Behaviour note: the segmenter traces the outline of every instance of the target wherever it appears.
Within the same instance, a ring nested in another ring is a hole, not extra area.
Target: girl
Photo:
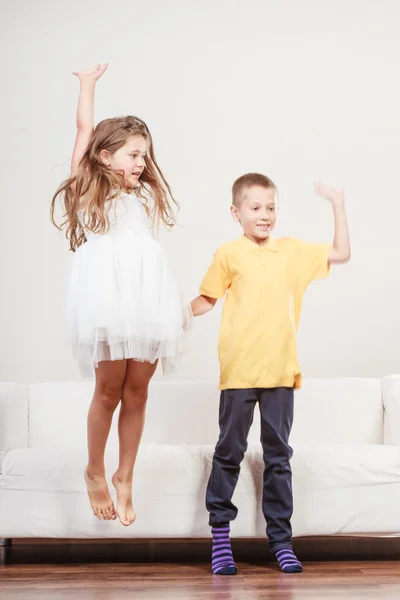
[[[170,369],[182,351],[182,343],[189,326],[191,316],[189,307],[182,313],[179,293],[160,245],[150,236],[152,226],[157,227],[160,222],[170,228],[175,224],[171,205],[175,203],[169,186],[156,162],[151,135],[145,123],[141,119],[131,116],[103,120],[93,131],[93,111],[95,84],[107,69],[105,65],[75,73],[81,82],[77,114],[77,133],[69,179],[60,186],[52,200],[51,213],[53,222],[60,230],[64,229],[74,255],[68,295],[68,322],[73,351],[84,375],[95,373],[95,390],[88,416],[88,461],[85,478],[93,513],[100,519],[110,520],[118,517],[124,526],[132,524],[136,516],[132,503],[132,486],[133,470],[144,425],[148,386],[160,359],[165,370]],[[117,503],[115,508],[105,478],[104,453],[114,411],[121,401],[119,424],[119,467],[111,479],[117,493]],[[59,226],[54,222],[55,202],[60,196],[63,200],[66,218]]]

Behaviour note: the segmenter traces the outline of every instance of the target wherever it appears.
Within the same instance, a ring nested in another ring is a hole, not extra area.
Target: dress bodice
[[[79,211],[79,218],[83,227],[84,227],[87,240],[97,239],[101,236],[119,236],[127,233],[138,234],[145,234],[150,235],[151,232],[149,220],[144,206],[140,200],[134,193],[129,194],[121,194],[116,198],[106,202],[106,210],[109,222],[109,228],[104,234],[99,234],[89,230],[85,227],[84,220],[84,211]]]

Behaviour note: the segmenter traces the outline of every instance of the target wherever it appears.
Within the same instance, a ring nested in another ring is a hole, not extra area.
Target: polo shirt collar
[[[244,234],[241,239],[243,244],[247,246],[250,252],[258,250],[263,250],[265,249],[274,252],[278,252],[278,240],[274,238],[270,237],[266,245],[259,245],[248,238]]]

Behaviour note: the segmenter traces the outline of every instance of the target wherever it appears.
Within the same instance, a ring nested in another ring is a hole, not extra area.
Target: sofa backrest
[[[1,472],[1,467],[5,452],[10,448],[27,448],[29,443],[28,434],[28,389],[26,385],[5,382],[0,384],[0,474]]]
[[[382,381],[382,393],[384,401],[384,443],[388,445],[400,446],[400,375],[386,376]]]
[[[339,378],[335,379],[305,379],[302,390],[295,393],[295,420],[291,438],[292,445],[308,443],[359,443],[378,444],[383,443],[383,409],[380,379],[356,378]],[[145,430],[142,441],[163,444],[215,445],[218,435],[218,416],[219,394],[216,383],[207,381],[163,381],[153,381],[150,387]],[[49,447],[86,446],[86,418],[93,391],[93,382],[52,382],[28,386],[29,408],[29,430],[28,447]],[[259,443],[259,425],[258,410],[256,406],[254,423],[249,435],[249,444]],[[110,444],[117,444],[116,412],[110,436]]]
[[[28,387],[22,384],[3,382],[0,385],[0,451],[4,450],[10,447],[28,447]]]

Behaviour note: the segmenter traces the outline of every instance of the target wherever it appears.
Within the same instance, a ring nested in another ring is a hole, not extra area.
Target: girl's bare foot
[[[133,508],[132,501],[132,481],[127,481],[122,479],[116,471],[112,478],[112,482],[117,492],[117,503],[116,512],[122,525],[127,526],[131,525],[136,520],[136,514]]]
[[[106,480],[104,476],[100,476],[90,472],[86,467],[84,474],[85,480],[87,485],[87,489],[92,509],[95,516],[100,520],[115,520],[117,517],[114,505],[109,492]]]

